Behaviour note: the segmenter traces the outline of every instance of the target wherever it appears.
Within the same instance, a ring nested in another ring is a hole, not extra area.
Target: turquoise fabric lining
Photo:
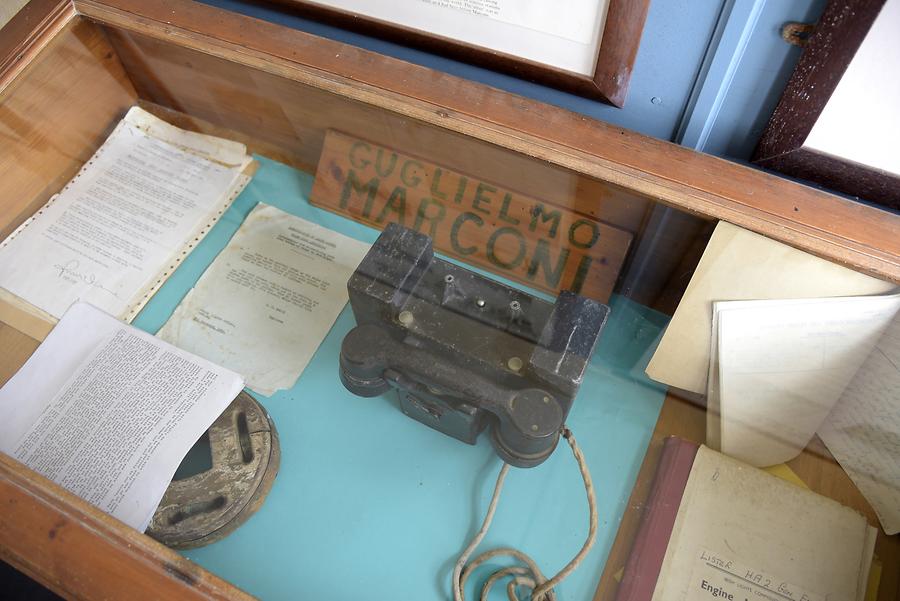
[[[475,447],[458,442],[402,415],[393,395],[366,400],[347,393],[337,378],[340,342],[355,323],[348,305],[342,313],[294,388],[258,399],[267,407],[279,432],[282,451],[281,470],[263,507],[246,524],[220,542],[183,554],[250,593],[265,599],[450,599],[450,576],[455,559],[481,524],[500,464],[485,435]],[[664,398],[664,388],[649,381],[642,371],[667,317],[620,297],[611,300],[613,312],[568,421],[584,451],[597,489],[600,519],[597,543],[581,568],[559,587],[560,600],[592,598]],[[480,549],[509,544],[531,555],[549,577],[566,564],[579,549],[587,532],[587,505],[578,470],[564,442],[544,464],[530,470],[511,470],[492,529]],[[137,317],[133,325],[155,334],[257,203],[264,202],[357,239],[373,243],[379,232],[308,204],[313,176],[259,156],[260,168],[251,183]],[[474,597],[482,579],[476,572],[468,595]],[[505,599],[505,587],[497,587],[496,599]]]

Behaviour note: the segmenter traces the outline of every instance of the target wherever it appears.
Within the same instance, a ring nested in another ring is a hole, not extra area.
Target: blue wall
[[[800,48],[788,44],[781,38],[780,31],[785,22],[795,21],[810,23],[815,22],[824,9],[827,0],[725,0],[716,31],[709,43],[705,62],[698,75],[692,96],[675,141],[716,155],[739,159],[749,158],[801,54]]]
[[[648,135],[681,143],[707,152],[739,160],[747,160],[799,56],[799,49],[782,41],[779,28],[787,21],[814,21],[822,11],[827,0],[652,0],[625,107],[617,108],[467,64],[384,41],[316,23],[270,7],[251,5],[239,0],[203,0],[210,4],[440,70],[548,103]]]

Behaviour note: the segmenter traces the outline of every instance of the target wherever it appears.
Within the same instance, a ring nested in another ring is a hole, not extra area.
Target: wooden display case
[[[881,279],[900,283],[900,218],[796,183],[595,121],[570,112],[339,43],[184,0],[33,0],[0,34],[0,236],[5,237],[44,204],[85,163],[129,107],[136,103],[182,126],[243,141],[254,152],[315,174],[329,130],[340,131],[521,192],[626,232],[630,240],[621,266],[609,278],[617,293],[669,314],[681,296],[715,220],[724,220]],[[0,557],[66,597],[244,598],[245,593],[173,551],[122,524],[4,455],[0,462]],[[616,586],[615,573],[624,565],[649,487],[662,437],[673,433],[702,443],[705,423],[703,407],[670,394],[665,402],[595,598],[610,599]],[[790,464],[812,489],[856,508],[877,524],[871,508],[824,448],[814,443]],[[0,382],[7,381],[39,344],[7,324],[0,324]],[[879,599],[897,599],[900,543],[881,532],[875,549],[884,565]]]

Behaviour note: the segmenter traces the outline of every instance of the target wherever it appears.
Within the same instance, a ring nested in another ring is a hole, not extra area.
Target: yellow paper
[[[803,488],[809,488],[805,482],[787,465],[783,463],[774,465],[764,468],[766,472]]]

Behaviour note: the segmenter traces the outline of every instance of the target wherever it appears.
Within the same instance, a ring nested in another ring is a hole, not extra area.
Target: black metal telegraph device
[[[396,388],[403,413],[466,443],[474,444],[481,431],[488,427],[493,446],[503,460],[517,467],[535,467],[552,454],[610,310],[606,305],[566,291],[559,294],[555,305],[434,256],[430,237],[392,223],[385,229],[348,282],[350,303],[358,324],[343,340],[340,359],[341,381],[354,394],[371,398]]]

